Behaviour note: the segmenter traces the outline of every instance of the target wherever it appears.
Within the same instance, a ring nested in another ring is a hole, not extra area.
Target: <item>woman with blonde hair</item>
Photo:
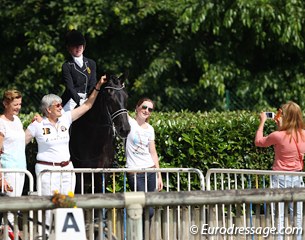
[[[25,134],[22,123],[18,116],[21,109],[22,103],[22,95],[20,91],[13,89],[4,91],[2,102],[4,107],[4,111],[0,116],[0,168],[11,169],[17,169],[26,170],[27,168],[25,150]],[[25,179],[24,173],[0,173],[0,192],[7,192],[7,195],[11,197],[18,197],[22,195]],[[11,212],[8,215],[8,220],[14,225],[14,216]]]
[[[272,170],[276,171],[299,172],[303,171],[304,164],[303,159],[305,151],[305,136],[304,123],[301,108],[294,102],[290,101],[280,107],[279,111],[281,115],[277,121],[278,129],[267,136],[263,136],[264,124],[267,119],[266,113],[262,112],[260,115],[260,122],[255,139],[255,145],[259,147],[266,147],[273,146],[275,154]],[[303,187],[304,183],[301,176],[291,175],[274,175],[272,178],[272,188]],[[284,225],[284,203],[279,203],[279,220],[278,229],[283,229]],[[297,205],[297,220],[296,227],[302,227],[302,203],[298,202]],[[292,204],[289,204],[290,214],[293,222],[293,208]],[[298,234],[297,239],[302,239],[302,235]],[[278,239],[284,239],[281,234]]]

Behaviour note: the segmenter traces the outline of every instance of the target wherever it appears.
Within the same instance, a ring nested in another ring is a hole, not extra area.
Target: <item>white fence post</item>
[[[143,209],[145,202],[145,193],[143,192],[126,192],[124,193],[125,199],[125,203],[126,205],[128,218],[127,219],[127,239],[130,240],[142,240],[143,238],[143,220],[142,222]]]

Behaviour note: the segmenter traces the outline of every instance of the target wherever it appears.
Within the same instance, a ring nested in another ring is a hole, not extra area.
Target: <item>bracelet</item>
[[[100,90],[101,89],[97,89],[95,86],[94,89],[95,90],[99,92]]]

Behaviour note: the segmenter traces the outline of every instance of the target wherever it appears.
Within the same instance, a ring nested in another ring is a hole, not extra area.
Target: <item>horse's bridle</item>
[[[106,107],[109,117],[110,115],[111,124],[113,128],[114,136],[116,135],[116,131],[117,132],[113,121],[114,121],[115,118],[123,114],[128,114],[128,110],[124,108],[118,110],[111,114],[110,114],[107,104]],[[123,90],[125,87],[124,83],[123,85],[122,83],[122,87],[117,87],[107,86],[103,88],[106,89],[110,89],[114,90],[119,91]],[[117,135],[121,138],[122,138],[118,133]]]

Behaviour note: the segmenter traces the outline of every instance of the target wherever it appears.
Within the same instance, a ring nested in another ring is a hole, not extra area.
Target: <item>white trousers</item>
[[[11,192],[7,192],[7,195],[10,197],[19,197],[22,195],[25,179],[25,174],[23,173],[5,173],[4,176],[7,182],[13,189],[13,191]],[[13,214],[9,212],[8,215],[8,219],[13,226],[14,224],[14,214]]]
[[[75,177],[75,173],[71,172],[57,173],[48,172],[44,173],[40,176],[40,173],[44,170],[70,170],[74,169],[72,162],[71,162],[66,166],[64,167],[48,165],[40,164],[36,164],[35,167],[35,172],[38,179],[37,178],[37,183],[40,181],[41,184],[37,184],[37,187],[38,195],[45,196],[49,196],[53,195],[56,189],[59,193],[67,195],[69,191],[74,193],[75,189],[76,178]],[[46,211],[46,225],[50,225],[50,210]]]
[[[63,109],[66,113],[66,111],[70,111],[74,109],[76,106],[77,104],[71,97],[68,102],[63,106]],[[77,94],[81,97],[80,104],[81,105],[87,100],[86,96],[87,95],[83,93],[79,93]]]

